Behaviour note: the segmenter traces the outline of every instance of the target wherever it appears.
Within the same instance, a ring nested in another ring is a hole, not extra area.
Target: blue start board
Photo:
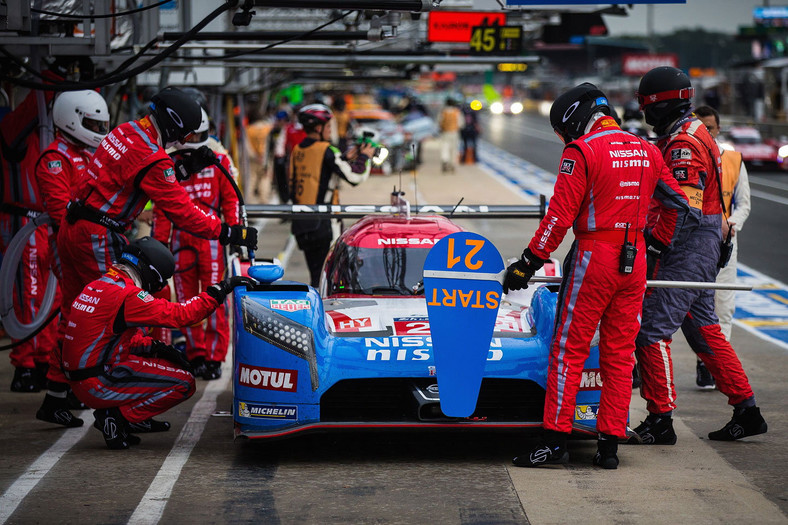
[[[432,339],[441,410],[448,417],[470,417],[475,410],[502,294],[503,259],[493,244],[482,236],[469,232],[458,232],[443,238],[431,248],[424,265],[424,287]]]

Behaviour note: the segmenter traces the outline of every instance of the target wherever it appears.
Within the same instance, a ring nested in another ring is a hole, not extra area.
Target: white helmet
[[[197,149],[207,144],[209,137],[209,118],[205,110],[201,108],[201,120],[199,126],[192,134],[188,135],[185,142],[180,142],[176,143],[176,149]]]
[[[107,134],[109,130],[109,113],[107,105],[103,97],[97,92],[90,90],[63,92],[55,99],[52,116],[55,127],[68,135],[72,138],[88,147],[98,147],[102,140]]]

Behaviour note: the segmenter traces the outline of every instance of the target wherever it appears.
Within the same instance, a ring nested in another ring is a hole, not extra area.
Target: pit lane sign
[[[440,400],[441,411],[449,417],[467,417],[472,415],[475,409],[496,320],[503,287],[499,280],[504,267],[503,259],[493,244],[482,236],[469,232],[458,232],[443,238],[428,253],[424,266],[424,285]]]
[[[470,52],[476,54],[515,55],[520,53],[522,49],[522,27],[518,26],[477,26],[472,28],[471,37],[469,42]]]
[[[461,43],[470,41],[472,28],[479,26],[485,26],[504,25],[506,21],[506,14],[502,12],[460,11],[429,11],[427,38],[429,42],[456,42]]]

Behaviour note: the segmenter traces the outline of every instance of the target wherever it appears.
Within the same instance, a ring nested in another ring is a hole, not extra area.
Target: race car
[[[729,129],[722,144],[723,148],[729,147],[740,153],[744,162],[748,168],[754,168],[758,167],[772,169],[783,163],[783,159],[778,153],[778,149],[777,144],[770,140],[768,141],[763,139],[760,133],[756,128],[747,126],[734,126]]]
[[[442,413],[429,320],[422,282],[422,269],[428,250],[444,236],[464,229],[445,216],[494,216],[502,212],[494,207],[421,206],[421,213],[411,214],[400,207],[364,217],[338,237],[325,263],[319,291],[304,283],[282,280],[283,269],[275,264],[256,264],[247,270],[261,284],[234,290],[233,416],[235,436],[254,439],[281,438],[306,432],[339,429],[474,429],[521,430],[541,427],[548,360],[557,296],[556,286],[529,286],[527,299],[511,294],[501,302],[475,411],[468,417],[448,417]],[[573,426],[578,436],[596,438],[595,422],[601,387],[597,346],[593,347],[586,363]],[[536,218],[545,212],[544,205],[500,208],[528,208],[528,216]],[[541,273],[559,275],[559,266],[551,260]],[[237,275],[245,270],[237,258],[231,267]],[[341,207],[317,206],[308,210],[318,212]],[[282,206],[256,206],[260,208],[278,208]],[[354,207],[367,211],[375,207]]]

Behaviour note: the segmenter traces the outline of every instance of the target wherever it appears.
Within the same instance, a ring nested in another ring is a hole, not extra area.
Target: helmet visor
[[[201,143],[207,141],[209,137],[209,132],[210,131],[206,130],[201,132],[195,132],[186,137],[183,143]]]
[[[86,117],[82,118],[82,125],[84,128],[97,133],[105,135],[108,133],[108,122],[106,121],[98,120]]]

